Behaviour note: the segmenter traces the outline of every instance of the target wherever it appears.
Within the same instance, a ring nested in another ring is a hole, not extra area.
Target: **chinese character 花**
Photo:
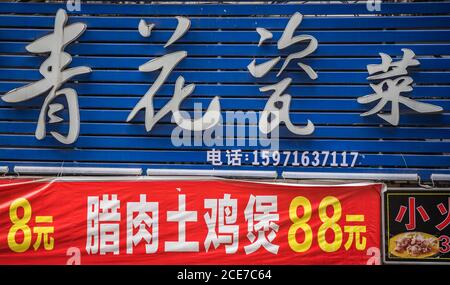
[[[154,99],[155,95],[168,78],[173,70],[187,55],[187,51],[176,51],[153,59],[139,66],[139,70],[143,72],[151,72],[161,70],[157,78],[145,95],[141,98],[127,117],[127,122],[131,122],[140,110],[144,109],[145,113],[145,127],[147,132],[151,131],[155,124],[167,114],[172,113],[172,118],[178,126],[186,130],[190,130],[199,131],[208,129],[218,124],[220,116],[220,106],[219,97],[215,96],[211,102],[203,117],[197,119],[191,120],[185,117],[179,109],[182,101],[188,97],[195,89],[195,84],[190,84],[186,86],[184,77],[180,76],[176,79],[174,93],[171,99],[157,112],[155,112]],[[171,37],[163,47],[166,48],[174,43],[186,34],[190,27],[190,19],[183,17],[177,17],[178,24],[174,32]],[[148,25],[145,20],[141,20],[138,29],[142,37],[150,37],[151,31],[155,25],[153,24]]]

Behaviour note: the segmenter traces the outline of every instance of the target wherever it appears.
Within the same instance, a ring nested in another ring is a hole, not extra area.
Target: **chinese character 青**
[[[53,33],[36,40],[30,44],[26,46],[27,51],[38,54],[45,53],[50,53],[49,57],[41,65],[39,71],[44,78],[38,81],[10,91],[1,97],[3,101],[11,103],[16,103],[30,100],[48,91],[49,91],[41,108],[35,133],[36,138],[40,140],[46,136],[46,123],[52,124],[62,122],[63,118],[59,117],[57,113],[64,109],[64,105],[58,102],[52,103],[56,99],[61,96],[65,97],[68,106],[69,116],[69,126],[67,135],[65,136],[55,131],[50,132],[53,137],[62,143],[69,144],[75,142],[79,135],[80,119],[77,92],[71,88],[61,88],[64,83],[75,76],[92,72],[90,68],[83,66],[70,68],[65,70],[66,66],[72,61],[71,55],[64,51],[65,47],[82,35],[86,28],[85,23],[76,23],[65,26],[68,19],[68,17],[64,9],[59,9],[56,15],[54,29]]]

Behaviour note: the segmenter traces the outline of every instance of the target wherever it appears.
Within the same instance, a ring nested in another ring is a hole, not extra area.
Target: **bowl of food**
[[[439,239],[433,235],[421,232],[404,232],[406,233],[401,233],[389,239],[389,253],[395,256],[403,258],[425,258],[433,256],[439,253]]]

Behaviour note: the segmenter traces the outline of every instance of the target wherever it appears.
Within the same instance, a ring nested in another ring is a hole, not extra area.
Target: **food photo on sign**
[[[389,263],[425,263],[450,264],[450,228],[448,227],[450,223],[450,192],[438,190],[405,190],[396,191],[391,190],[384,193],[384,203],[385,261]]]

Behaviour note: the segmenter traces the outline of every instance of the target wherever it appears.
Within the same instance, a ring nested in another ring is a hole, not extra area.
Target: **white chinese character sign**
[[[148,72],[154,71],[162,69],[158,77],[151,87],[133,109],[127,118],[127,122],[131,121],[141,109],[145,109],[145,126],[147,131],[150,131],[159,120],[169,113],[172,112],[175,123],[185,129],[199,131],[213,127],[219,122],[220,108],[219,97],[216,96],[212,101],[203,117],[192,121],[183,117],[179,109],[182,102],[187,97],[194,91],[195,85],[191,84],[185,87],[185,80],[183,76],[179,76],[176,81],[174,94],[168,103],[155,114],[153,98],[169,76],[172,71],[187,55],[187,51],[177,51],[149,61],[139,67],[139,71]],[[164,47],[167,48],[188,32],[190,25],[190,19],[183,17],[177,17],[178,24],[176,29]],[[139,33],[144,37],[149,37],[154,24],[149,25],[142,19],[139,24]]]
[[[46,128],[47,118],[49,124],[57,123],[64,120],[56,114],[65,107],[60,103],[51,103],[60,96],[65,97],[68,105],[69,115],[69,130],[66,136],[54,131],[50,132],[60,143],[71,144],[78,138],[80,125],[80,119],[77,92],[71,88],[65,88],[61,89],[62,85],[73,77],[91,72],[91,68],[83,66],[64,69],[72,62],[72,57],[68,53],[64,51],[65,47],[82,35],[86,28],[86,25],[82,23],[77,23],[65,26],[68,18],[65,10],[59,9],[56,16],[53,33],[48,35],[33,42],[26,47],[27,51],[38,54],[43,53],[50,53],[48,59],[44,61],[39,70],[39,72],[45,77],[39,81],[11,91],[1,97],[3,101],[13,103],[17,103],[30,100],[44,93],[49,92],[46,96],[42,107],[39,116],[35,134],[36,138],[40,140],[46,136]]]
[[[416,66],[420,64],[419,60],[414,59],[415,55],[413,51],[409,49],[402,49],[403,53],[403,57],[400,61],[393,62],[391,57],[385,53],[380,53],[382,60],[382,64],[373,64],[366,66],[370,76],[366,79],[373,80],[384,80],[377,84],[369,84],[376,93],[358,98],[358,102],[362,104],[367,104],[378,101],[376,105],[370,110],[360,115],[367,116],[375,114],[381,111],[389,102],[391,105],[391,110],[387,114],[383,113],[377,115],[381,118],[392,125],[398,126],[400,118],[400,103],[419,113],[426,113],[441,112],[443,108],[438,106],[413,100],[405,96],[399,95],[403,92],[409,92],[413,90],[412,84],[414,80],[409,76],[405,76],[408,74],[407,69],[410,66]]]
[[[260,119],[259,126],[260,131],[264,133],[271,133],[281,122],[285,123],[288,129],[292,132],[299,135],[308,135],[314,132],[314,125],[309,119],[306,126],[301,127],[293,125],[289,117],[290,111],[289,107],[291,103],[291,95],[287,94],[283,94],[292,81],[292,78],[285,78],[276,84],[259,88],[261,92],[272,91],[273,92],[266,105]],[[318,48],[318,43],[317,39],[309,35],[300,35],[294,36],[294,33],[301,22],[303,17],[301,13],[295,13],[291,18],[277,43],[277,49],[282,50],[299,43],[308,42],[307,47],[303,50],[288,55],[277,75],[277,77],[281,75],[288,65],[291,60],[301,59],[314,52]],[[255,78],[260,78],[267,74],[280,61],[281,56],[272,59],[256,65],[255,59],[248,66],[249,71]],[[261,46],[267,40],[272,38],[272,33],[263,28],[257,28],[257,31],[260,36],[260,40],[258,46]],[[317,79],[318,75],[310,66],[301,62],[297,62],[298,66],[305,71],[312,80]],[[277,103],[282,103],[281,108],[277,108]]]

